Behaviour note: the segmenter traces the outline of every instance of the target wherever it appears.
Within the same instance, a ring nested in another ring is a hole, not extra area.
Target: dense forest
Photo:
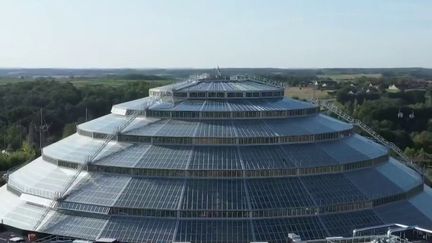
[[[336,94],[336,99],[345,109],[348,113],[366,123],[383,136],[405,150],[405,153],[419,162],[427,163],[429,167],[432,157],[432,89],[428,88],[409,89],[405,79],[374,78],[360,78],[352,82],[339,84]],[[389,90],[388,87],[395,84],[398,90]]]
[[[40,154],[39,147],[47,145],[75,132],[76,125],[90,119],[109,113],[113,104],[148,96],[148,89],[169,81],[155,81],[154,76],[151,82],[141,80],[141,76],[132,75],[121,78],[128,80],[123,84],[114,86],[108,85],[95,85],[90,83],[86,85],[75,85],[71,82],[62,82],[49,78],[40,78],[34,81],[11,83],[0,85],[0,171],[6,170],[24,161],[29,160]],[[117,82],[123,83],[118,79]]]

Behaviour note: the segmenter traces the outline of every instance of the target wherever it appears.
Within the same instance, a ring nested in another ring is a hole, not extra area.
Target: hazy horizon
[[[7,0],[0,2],[0,68],[123,69],[205,69],[219,66],[223,68],[273,68],[296,69],[341,68],[400,68],[411,67],[432,68],[432,27],[432,1],[420,0],[345,1],[341,0],[317,1],[308,0],[290,1],[275,0],[267,1],[249,1],[245,0],[229,1],[151,1],[77,0],[73,1],[59,0],[20,1]]]
[[[29,70],[34,69],[36,70],[41,69],[66,70],[129,70],[127,69],[136,70],[215,70],[218,66],[212,67],[1,67],[0,65],[0,70]],[[412,67],[408,66],[394,67],[326,67],[320,68],[310,67],[306,68],[298,67],[300,68],[268,67],[223,67],[219,66],[221,70],[226,69],[269,69],[292,70],[306,70],[343,69],[372,69],[408,69],[432,69],[428,67]]]
[[[93,70],[102,69],[131,69],[142,70],[165,69],[170,69],[174,70],[179,69],[179,70],[186,69],[201,69],[205,70],[210,69],[215,69],[218,67],[221,69],[272,69],[295,70],[300,70],[329,69],[432,69],[432,67],[412,66],[406,66],[384,67],[377,66],[373,67],[341,67],[337,66],[331,67],[281,67],[267,66],[269,67],[263,66],[252,67],[244,66],[225,66],[215,65],[217,66],[208,67],[202,66],[204,67],[102,67],[104,66],[98,67],[81,67],[51,66],[37,67],[39,66],[31,67],[18,67],[20,66],[12,67],[6,67],[0,66],[0,69],[52,69],[95,69]]]

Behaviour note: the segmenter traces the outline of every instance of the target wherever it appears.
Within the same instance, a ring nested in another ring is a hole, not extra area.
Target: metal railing
[[[52,242],[74,242],[72,241],[76,239],[74,238],[63,236],[53,235],[50,235],[43,237],[31,242],[40,243],[45,242],[43,243]]]
[[[327,110],[335,114],[339,117],[353,125],[358,127],[372,137],[374,140],[383,145],[398,155],[402,163],[403,163],[421,175],[426,184],[431,185],[431,181],[425,176],[424,170],[416,164],[398,147],[394,143],[387,140],[383,137],[377,133],[371,128],[360,120],[352,117],[343,111],[338,107],[331,102],[327,101],[321,100],[315,98],[311,100],[314,104],[318,105],[322,108]]]
[[[172,85],[172,91],[176,91],[177,90],[186,88],[194,85],[200,82],[198,78],[191,78],[187,80],[182,82],[176,83]]]
[[[27,194],[41,197],[45,198],[50,199],[58,198],[60,196],[60,192],[51,190],[45,190],[37,188],[26,186],[21,183],[18,182],[15,178],[11,177],[8,181],[7,186],[13,190],[18,192]]]
[[[20,169],[31,162],[32,161],[34,160],[32,159],[30,159],[26,161],[21,164],[15,166],[9,169],[3,174],[3,178],[7,181],[9,180],[9,176],[14,172]]]
[[[311,243],[371,243],[376,242],[376,243],[380,242],[393,243],[410,243],[411,241],[402,238],[398,236],[392,235],[370,235],[366,236],[346,237],[329,237],[325,239],[313,240],[308,240],[304,242]]]
[[[289,85],[288,84],[283,82],[277,81],[270,79],[267,78],[262,76],[256,75],[245,75],[246,79],[254,80],[259,81],[266,84],[271,84],[269,85],[275,86],[279,88],[285,88]]]

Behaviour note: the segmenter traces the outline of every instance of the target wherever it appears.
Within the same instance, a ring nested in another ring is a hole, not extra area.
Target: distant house
[[[326,80],[321,82],[321,87],[324,89],[330,90],[332,89],[336,89],[337,85],[337,82],[336,82],[332,80]]]
[[[395,85],[393,84],[389,86],[388,89],[389,91],[398,92],[401,90]]]
[[[332,80],[324,80],[322,81],[313,81],[308,85],[312,85],[319,88],[319,89],[326,90],[332,90],[336,88],[337,84],[338,83]]]

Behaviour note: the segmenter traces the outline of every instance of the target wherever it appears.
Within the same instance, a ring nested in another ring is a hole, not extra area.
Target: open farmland
[[[358,73],[354,74],[332,74],[320,75],[316,75],[320,78],[329,78],[335,81],[340,82],[347,81],[351,81],[357,79],[361,77],[372,78],[378,78],[382,77],[382,74],[380,73],[373,73],[369,74],[361,73]]]
[[[297,98],[303,100],[307,100],[312,99],[315,95],[315,98],[323,99],[325,98],[329,98],[329,94],[328,94],[327,90],[315,90],[314,92],[314,88],[310,87],[287,87],[285,90],[285,95],[292,98]]]

